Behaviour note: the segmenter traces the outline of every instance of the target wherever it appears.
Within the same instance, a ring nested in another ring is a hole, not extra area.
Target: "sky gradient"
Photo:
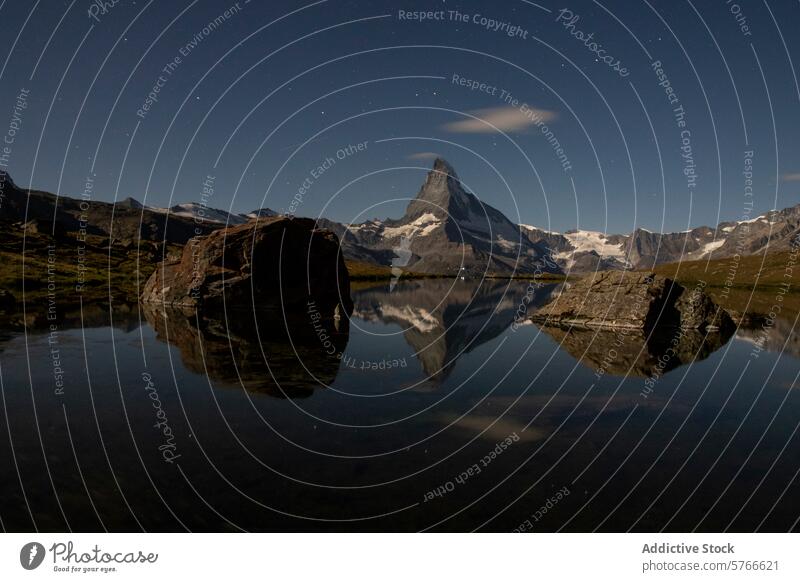
[[[242,213],[263,206],[286,212],[305,183],[296,214],[351,222],[400,215],[438,154],[452,163],[467,188],[514,220],[561,232],[575,227],[621,233],[640,227],[655,231],[676,231],[738,218],[767,211],[800,203],[800,94],[795,66],[800,63],[800,40],[789,24],[800,18],[800,3],[788,0],[764,2],[526,2],[359,2],[330,0],[315,2],[119,2],[102,10],[96,2],[3,2],[0,12],[7,39],[0,72],[0,132],[14,132],[6,153],[7,169],[18,184],[78,197],[91,176],[95,200],[111,201],[131,196],[156,207],[201,200],[203,183],[213,176],[214,191],[208,205]],[[747,185],[752,166],[752,196],[744,195]]]

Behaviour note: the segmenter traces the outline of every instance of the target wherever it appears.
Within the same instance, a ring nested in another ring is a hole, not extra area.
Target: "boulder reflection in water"
[[[541,330],[551,336],[568,353],[600,374],[608,374],[620,376],[629,375],[643,377],[657,376],[690,362],[703,360],[726,343],[732,335],[731,329],[706,333],[691,329],[685,330],[678,328],[660,331],[656,330],[649,334],[641,330],[628,328],[610,329],[595,329],[542,326]]]
[[[349,332],[347,319],[323,319],[316,324],[307,314],[298,313],[286,319],[280,314],[255,316],[251,313],[234,312],[212,314],[169,309],[152,305],[143,306],[143,313],[161,341],[167,342],[178,348],[184,365],[193,372],[205,375],[221,385],[242,386],[246,391],[261,393],[280,398],[304,398],[312,395],[315,390],[329,386],[337,376],[341,356],[347,344]]]

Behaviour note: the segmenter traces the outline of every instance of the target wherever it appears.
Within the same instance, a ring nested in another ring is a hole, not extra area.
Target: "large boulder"
[[[229,309],[239,308],[304,313],[311,309],[324,317],[352,312],[349,278],[336,235],[330,231],[316,229],[313,220],[287,217],[269,217],[215,231],[208,235],[191,239],[186,245],[179,259],[160,263],[145,285],[141,297],[141,302],[186,308],[212,308],[224,305]]]
[[[702,284],[689,289],[668,278],[649,272],[604,271],[595,273],[566,286],[564,291],[550,303],[533,314],[533,320],[549,325],[573,326],[597,328],[627,327],[649,331],[655,328],[677,328],[703,330],[713,330],[732,326],[732,322],[727,313],[716,305],[705,292]]]

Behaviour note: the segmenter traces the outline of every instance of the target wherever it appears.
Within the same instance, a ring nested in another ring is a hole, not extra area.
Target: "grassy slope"
[[[365,262],[346,259],[345,261],[351,281],[375,281],[390,280],[392,277],[391,268],[387,266],[383,266]],[[417,273],[409,271],[403,271],[400,278],[427,278],[450,277],[452,275],[440,275],[421,273]]]
[[[346,259],[346,263],[351,280],[356,281],[370,281],[389,280],[392,276],[390,267],[377,265],[360,261]],[[453,277],[453,275],[441,275],[425,273],[419,273],[408,271],[403,271],[401,278],[411,278],[415,279],[424,278],[444,278]],[[538,280],[551,280],[556,281],[565,279],[562,275],[557,275],[542,273],[535,277]],[[513,277],[515,279],[533,279],[534,275],[530,274],[519,274]],[[505,279],[512,277],[497,275],[487,275],[486,278],[495,279]]]
[[[654,270],[658,273],[676,279],[687,287],[704,280],[709,294],[725,308],[742,312],[765,313],[775,304],[781,284],[791,283],[790,292],[782,294],[782,317],[795,316],[800,310],[800,291],[797,287],[800,265],[795,266],[796,275],[786,269],[799,257],[783,252],[739,258],[738,263],[732,258],[674,263],[657,266]],[[85,244],[87,269],[82,294],[84,301],[108,301],[108,288],[110,284],[114,301],[135,302],[137,285],[143,285],[162,257],[161,246],[144,240],[139,250],[138,273],[136,247],[112,246],[109,257],[108,239],[89,235]],[[20,302],[22,298],[22,248],[25,241],[25,288],[27,301],[42,301],[46,306],[48,245],[53,239],[45,233],[28,233],[26,240],[18,226],[8,226],[0,239],[0,289],[11,291]],[[75,290],[78,268],[78,239],[69,235],[58,239],[55,245],[55,277],[58,305],[77,305],[79,295]],[[352,280],[358,284],[391,280],[391,268],[347,259],[346,264]],[[436,277],[412,272],[403,272],[403,278]],[[171,255],[179,252],[180,246],[172,245],[167,249]]]
[[[800,264],[794,264],[800,257],[792,255],[788,252],[782,252],[741,257],[737,260],[732,258],[674,263],[657,266],[653,271],[676,280],[685,286],[692,286],[703,280],[706,284],[708,293],[724,308],[740,312],[767,313],[778,300],[779,295],[782,307],[781,316],[794,318],[800,310]],[[779,293],[782,284],[790,284],[789,293]],[[793,270],[787,270],[787,266],[794,266]]]
[[[161,258],[160,246],[150,242],[143,242],[139,254],[136,247],[112,246],[109,254],[108,239],[89,235],[84,244],[71,236],[59,237],[54,244],[55,251],[52,272],[55,289],[55,299],[59,306],[77,305],[81,294],[84,302],[108,301],[110,283],[113,301],[136,302],[137,274],[140,286],[145,282]],[[54,241],[49,235],[38,233],[29,233],[25,237],[17,225],[6,229],[0,242],[0,288],[10,291],[18,301],[22,301],[23,262],[22,251],[24,242],[24,274],[26,303],[41,301],[45,307],[48,294],[48,261],[51,256],[47,247]],[[79,257],[78,250],[82,246],[85,251],[83,288],[80,294],[77,290]],[[169,246],[169,252],[175,252],[180,248]],[[137,272],[137,255],[140,259]]]
[[[389,267],[380,266],[360,261],[354,261],[346,258],[345,262],[351,280],[378,280],[389,279],[391,276],[391,271]]]

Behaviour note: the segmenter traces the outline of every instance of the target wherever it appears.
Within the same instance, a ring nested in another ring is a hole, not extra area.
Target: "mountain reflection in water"
[[[379,351],[386,334],[371,335],[377,351],[368,360],[347,352],[350,327],[348,320],[315,322],[308,313],[276,314],[259,318],[250,313],[189,313],[150,306],[143,307],[144,316],[159,338],[179,348],[184,365],[191,370],[225,384],[238,384],[246,389],[280,397],[306,397],[334,383],[341,367],[360,360],[360,368],[404,368],[417,362],[428,382],[440,382],[447,378],[460,358],[512,328],[530,324],[526,315],[547,302],[560,285],[501,280],[468,281],[429,279],[404,281],[393,286],[377,285],[353,291],[353,325],[365,322],[395,328],[412,351],[401,361]],[[641,330],[564,328],[555,326],[534,326],[557,342],[559,348],[600,375],[655,377],[694,361],[701,361],[726,344],[733,331],[702,333],[696,330],[664,330],[647,334]],[[788,322],[780,321],[765,335],[756,329],[739,329],[739,338],[761,341],[765,349],[779,350],[790,331]],[[788,348],[800,345],[796,340]]]
[[[527,325],[553,339],[562,350],[586,367],[602,375],[650,377],[661,375],[690,362],[703,360],[727,343],[732,332],[701,333],[695,330],[670,330],[646,334],[640,330],[588,329],[533,325],[526,316],[549,300],[561,285],[536,283],[531,281],[423,279],[402,281],[392,286],[379,284],[353,290],[354,308],[352,324],[359,334],[369,336],[369,358],[359,346],[349,350],[350,320],[317,320],[312,311],[301,313],[256,315],[252,312],[197,312],[143,305],[138,316],[135,307],[121,305],[112,312],[93,306],[65,314],[60,323],[61,329],[113,326],[129,332],[145,321],[155,332],[156,338],[178,348],[182,363],[194,373],[205,375],[222,386],[241,386],[247,390],[281,398],[305,398],[335,382],[341,370],[350,368],[417,369],[427,382],[440,383],[450,375],[459,359],[508,331]],[[736,337],[770,351],[778,351],[800,357],[800,337],[789,320],[777,320],[770,326],[737,329]],[[20,316],[12,317],[0,331],[13,338],[15,331],[45,329],[50,323],[30,312],[26,321]],[[401,360],[389,352],[398,352],[394,337],[402,337],[408,349]],[[379,326],[379,331],[364,330],[364,324]]]
[[[529,281],[456,281],[440,279],[402,281],[392,290],[382,285],[352,290],[355,310],[350,320],[323,320],[314,311],[256,316],[251,312],[200,313],[128,308],[107,312],[86,306],[84,319],[65,311],[57,324],[58,357],[65,378],[63,393],[55,393],[51,336],[46,318],[17,319],[0,331],[3,413],[0,418],[0,469],[0,514],[5,529],[15,531],[169,531],[196,530],[321,531],[512,530],[521,524],[565,486],[571,493],[535,525],[536,531],[693,531],[786,531],[800,516],[796,427],[800,419],[798,336],[790,321],[738,332],[733,338],[686,333],[667,360],[663,359],[674,337],[537,327],[524,316],[547,300],[557,286],[530,287]],[[176,449],[174,465],[163,460],[160,421],[168,422]],[[430,499],[432,491],[454,481],[476,463],[481,469],[443,496]]]
[[[356,291],[353,295],[355,307],[353,317],[368,321],[401,326],[403,336],[419,361],[425,374],[433,380],[446,378],[460,356],[495,338],[508,329],[517,318],[525,317],[524,304],[528,309],[545,303],[558,285],[541,285],[532,292],[527,284],[505,280],[485,280],[479,283],[437,279],[400,282],[391,292],[386,286]],[[531,299],[523,304],[526,293]]]
[[[308,313],[282,314],[272,314],[259,318],[250,313],[233,313],[186,312],[147,305],[142,308],[146,320],[155,331],[159,340],[166,341],[178,348],[183,362],[187,368],[224,384],[237,384],[247,389],[279,397],[306,397],[335,382],[340,366],[346,367],[356,356],[346,353],[350,324],[345,320],[316,321]],[[522,300],[526,293],[531,300],[524,303],[529,309],[546,302],[556,285],[542,285],[536,288],[505,280],[487,280],[479,283],[437,279],[399,282],[391,291],[388,286],[379,285],[354,291],[354,326],[360,321],[400,327],[402,336],[413,351],[402,361],[384,354],[361,360],[361,367],[405,367],[417,360],[428,380],[436,382],[446,378],[460,357],[498,336],[509,328],[516,318],[521,321],[525,314]]]

